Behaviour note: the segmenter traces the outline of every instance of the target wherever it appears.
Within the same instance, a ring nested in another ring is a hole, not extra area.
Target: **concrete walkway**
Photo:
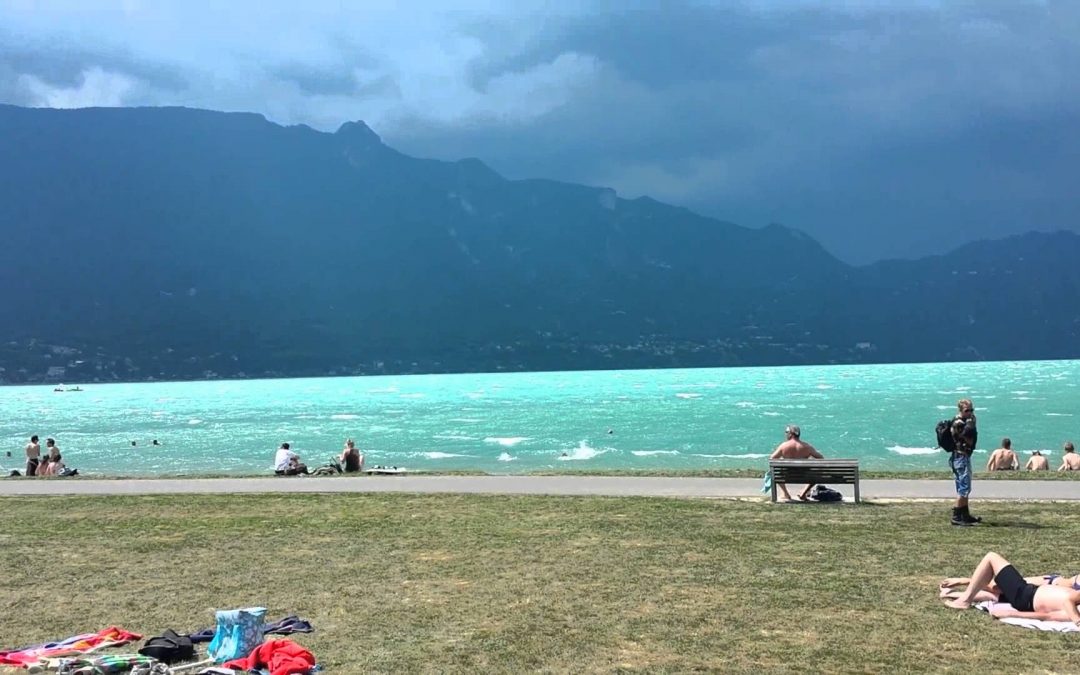
[[[63,479],[0,479],[0,496],[27,495],[112,495],[280,493],[352,493],[375,492],[450,493],[525,495],[579,495],[711,498],[769,498],[760,492],[761,479],[574,476],[406,476],[327,477],[99,480],[85,478]],[[975,482],[972,500],[1080,500],[1080,481],[988,480]],[[860,486],[862,499],[950,499],[955,497],[952,480],[862,480]],[[851,486],[832,486],[842,492],[849,501],[852,497]]]

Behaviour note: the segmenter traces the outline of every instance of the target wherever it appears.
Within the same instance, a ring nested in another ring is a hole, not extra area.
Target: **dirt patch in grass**
[[[940,502],[796,509],[753,502],[626,498],[518,497],[451,495],[344,494],[0,498],[0,640],[6,648],[117,624],[138,632],[191,631],[210,626],[215,609],[261,604],[273,619],[294,611],[315,623],[316,633],[298,637],[331,672],[455,672],[768,671],[1077,672],[1080,641],[1075,635],[1042,634],[997,624],[981,613],[945,610],[936,599],[936,583],[943,576],[966,574],[987,550],[999,550],[1027,573],[1072,572],[1080,553],[1080,516],[1069,506],[1050,504],[975,504],[977,513],[1001,525],[958,530],[948,525],[948,508]]]

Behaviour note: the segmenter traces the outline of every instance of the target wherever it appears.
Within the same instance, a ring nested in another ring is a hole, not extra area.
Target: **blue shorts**
[[[956,492],[959,497],[966,498],[969,496],[971,489],[971,481],[972,477],[970,456],[955,451],[950,458],[950,467],[954,473]]]

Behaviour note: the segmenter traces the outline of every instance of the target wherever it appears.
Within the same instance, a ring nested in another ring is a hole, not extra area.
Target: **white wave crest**
[[[1074,415],[1067,413],[1058,413],[1048,412],[1043,414],[1046,416],[1059,417],[1070,417]]]
[[[749,408],[756,407],[756,403],[747,401],[740,401],[736,403],[735,402],[735,406],[741,408]]]
[[[701,394],[693,393],[676,393],[675,396],[682,399],[696,399],[701,397]]]
[[[586,460],[594,458],[608,451],[606,449],[598,450],[589,446],[586,441],[581,441],[578,447],[565,453],[557,459],[561,461],[575,461]]]
[[[902,455],[930,455],[944,452],[938,448],[920,447],[909,447],[896,445],[886,448],[891,452]]]
[[[496,443],[505,447],[512,447],[524,441],[529,440],[527,437],[486,437],[483,442],[490,443]]]
[[[187,423],[190,425],[195,425],[202,424],[204,420],[196,418],[191,418],[193,419],[189,419]]]
[[[676,450],[636,450],[631,452],[632,455],[639,456],[672,455],[676,455],[681,454]]]
[[[782,413],[771,411],[767,411],[762,413],[763,416],[776,417],[780,416],[781,414]]]
[[[767,453],[756,453],[734,454],[703,454],[693,453],[692,456],[708,458],[742,459],[759,459],[766,458],[770,455]]]
[[[497,460],[504,462],[516,461],[519,458],[511,456],[508,452],[503,452],[498,456]]]
[[[330,416],[330,419],[337,420],[347,420],[358,419],[360,415],[352,414],[335,414]]]
[[[440,459],[460,457],[466,457],[467,455],[458,454],[441,452],[437,451],[433,451],[429,452],[424,452],[420,454],[429,459]]]

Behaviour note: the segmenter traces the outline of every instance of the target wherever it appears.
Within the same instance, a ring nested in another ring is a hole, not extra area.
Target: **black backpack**
[[[952,419],[938,421],[935,428],[938,447],[942,448],[945,452],[955,452],[956,448],[956,443],[951,430],[953,422]]]
[[[157,659],[165,663],[170,664],[194,660],[195,654],[193,643],[188,635],[180,635],[171,629],[168,629],[160,636],[150,638],[142,648],[138,650],[139,654]]]
[[[843,497],[841,493],[824,485],[816,485],[810,495],[813,500],[820,502],[835,502],[842,501]]]

